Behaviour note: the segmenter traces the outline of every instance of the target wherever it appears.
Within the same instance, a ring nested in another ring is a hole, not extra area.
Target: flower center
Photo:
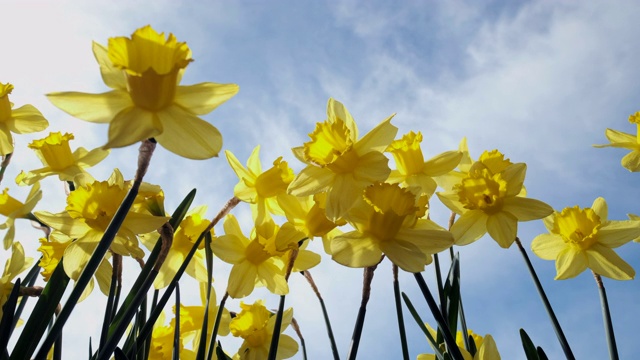
[[[322,123],[317,123],[314,132],[309,135],[312,140],[304,144],[304,150],[305,158],[316,165],[324,167],[339,162],[333,167],[339,170],[344,168],[352,157],[357,157],[356,153],[348,154],[352,148],[353,142],[350,136],[350,131],[342,120],[337,120],[333,122],[326,121]],[[342,157],[346,155],[350,158],[337,161]]]
[[[602,224],[600,218],[591,208],[581,209],[577,206],[570,208],[565,208],[560,214],[556,214],[555,219],[553,232],[562,236],[563,240],[567,243],[577,246],[583,250],[589,249],[597,240],[597,233]]]
[[[462,180],[462,182],[454,187],[457,192],[460,201],[466,209],[473,210],[477,209],[490,213],[494,213],[500,210],[502,205],[502,200],[506,193],[507,182],[502,177],[499,173],[492,175],[489,169],[479,169],[476,171],[471,171],[467,177]]]
[[[103,182],[95,182],[84,187],[79,187],[68,196],[66,210],[72,218],[81,218],[85,220],[86,224],[95,229],[105,231],[107,227],[127,192],[126,190],[116,185],[110,185],[105,181]]]
[[[255,265],[259,265],[271,257],[270,253],[266,251],[265,246],[256,238],[251,241],[247,247],[245,251],[245,255],[248,261]]]
[[[230,330],[234,336],[243,338],[252,347],[257,347],[265,343],[270,339],[266,326],[271,315],[272,315],[261,302],[258,301],[252,305],[241,304],[242,311],[232,320],[229,326]]]

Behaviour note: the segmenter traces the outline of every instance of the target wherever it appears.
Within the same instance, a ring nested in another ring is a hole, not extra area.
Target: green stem
[[[220,302],[216,316],[216,317],[212,332],[210,344],[208,352],[207,359],[211,360],[213,357],[213,352],[216,345],[216,339],[222,315],[226,301],[229,296],[228,292],[225,292]]]
[[[0,182],[2,181],[4,174],[10,162],[13,153],[9,153],[3,157],[3,159],[0,165]]]
[[[323,299],[312,277],[310,272],[307,270],[301,273],[305,278],[308,282],[312,288],[320,303],[323,314],[324,320],[331,346],[333,356],[334,360],[340,360],[339,354],[337,348],[330,321],[326,307]]]
[[[598,288],[601,302],[603,318],[610,357],[611,360],[617,360],[619,359],[615,337],[614,331],[613,327],[605,288],[602,279],[600,275],[592,271],[594,277]]]
[[[403,356],[403,360],[409,360],[409,355],[406,334],[403,315],[400,288],[398,278],[398,265],[393,264],[392,268],[393,274],[393,282],[394,296],[400,337]]]
[[[443,337],[451,356],[455,359],[462,360],[464,359],[457,345],[445,318],[442,315],[435,300],[432,295],[421,273],[414,273],[415,278],[435,319],[442,331]]]
[[[516,237],[515,241],[524,259],[535,285],[553,325],[554,330],[563,350],[565,355],[568,360],[576,360],[554,312],[530,260],[520,240]]]
[[[281,295],[280,300],[273,331],[268,355],[267,360],[274,360],[276,359],[279,341],[280,329],[282,325],[282,321],[284,309],[285,299],[286,295]]]

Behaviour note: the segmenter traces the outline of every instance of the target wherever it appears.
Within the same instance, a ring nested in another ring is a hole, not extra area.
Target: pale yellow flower
[[[636,172],[640,171],[640,112],[637,112],[629,116],[629,122],[636,125],[636,135],[631,134],[607,128],[605,132],[605,135],[610,142],[610,144],[600,145],[592,145],[597,148],[611,147],[628,149],[630,152],[622,158],[621,163],[622,166],[632,172]]]
[[[1,195],[0,193],[0,213],[8,218],[6,220],[3,224],[0,224],[0,229],[7,229],[3,242],[4,248],[7,249],[11,246],[15,236],[15,229],[14,224],[16,219],[20,218],[25,219],[36,220],[31,213],[37,203],[42,197],[42,192],[40,188],[40,184],[37,181],[31,188],[26,200],[24,203],[17,200],[8,194],[8,190],[6,187]]]
[[[335,222],[346,214],[360,196],[364,188],[372,183],[385,181],[390,173],[388,160],[382,153],[393,140],[398,130],[390,122],[393,115],[384,120],[363,137],[359,138],[356,123],[343,104],[330,98],[327,107],[327,120],[316,124],[315,130],[310,134],[311,140],[302,147],[293,149],[295,155],[307,165],[289,186],[288,193],[297,196],[306,196],[327,191],[326,211],[328,219]]]
[[[109,154],[109,150],[97,149],[89,151],[81,147],[76,150],[72,153],[68,142],[74,138],[73,134],[65,133],[64,135],[59,132],[55,132],[43,139],[33,141],[29,146],[36,154],[45,167],[27,172],[22,172],[17,176],[16,181],[19,185],[30,185],[48,176],[57,175],[60,180],[65,181],[73,181],[76,176],[82,174],[86,174],[85,169],[94,165],[103,160]]]
[[[2,319],[3,311],[3,306],[7,300],[11,292],[14,285],[12,282],[17,276],[31,266],[33,259],[29,257],[25,258],[24,248],[22,246],[19,242],[14,242],[11,248],[11,253],[10,258],[6,261],[3,273],[0,277],[0,319]]]
[[[621,221],[614,221],[608,220],[608,209],[605,200],[599,196],[590,208],[570,207],[564,209],[560,212],[555,212],[545,220],[545,225],[550,233],[539,235],[534,239],[531,246],[534,253],[545,260],[555,260],[557,273],[556,280],[572,278],[578,275],[588,268],[601,275],[618,280],[631,280],[635,275],[635,271],[630,265],[617,255],[613,249],[625,244],[640,236],[640,221],[629,220]]]
[[[124,147],[149,138],[155,138],[160,145],[181,156],[193,159],[204,159],[217,156],[222,146],[222,136],[215,127],[197,116],[208,113],[235,95],[239,88],[234,84],[203,83],[187,86],[178,86],[183,71],[191,61],[191,51],[186,43],[177,41],[173,34],[158,33],[148,25],[135,31],[130,38],[118,37],[109,39],[108,49],[96,43],[92,46],[105,84],[114,90],[101,94],[91,94],[74,92],[52,93],[47,96],[53,104],[71,115],[90,122],[109,123],[109,139],[104,148]]]

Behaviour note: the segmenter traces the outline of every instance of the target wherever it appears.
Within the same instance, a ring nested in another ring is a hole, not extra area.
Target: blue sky
[[[462,137],[467,136],[472,156],[476,157],[484,150],[497,148],[514,161],[528,164],[527,188],[530,195],[560,209],[567,206],[588,206],[600,195],[609,203],[610,219],[623,220],[627,213],[639,213],[635,175],[620,167],[621,150],[592,148],[592,144],[606,143],[604,128],[634,132],[626,117],[639,109],[640,45],[638,41],[640,5],[634,2],[509,1],[301,2],[116,1],[104,3],[26,1],[0,4],[0,32],[4,50],[0,62],[0,81],[16,85],[11,98],[17,106],[31,102],[50,120],[50,131],[73,131],[77,137],[71,146],[98,147],[106,141],[106,127],[73,119],[47,103],[44,93],[69,90],[91,92],[106,91],[91,52],[91,40],[106,44],[108,37],[128,35],[147,23],[159,31],[172,32],[191,47],[195,61],[186,69],[183,85],[206,81],[240,84],[240,93],[205,118],[219,128],[224,137],[224,146],[244,162],[255,145],[260,144],[263,165],[283,155],[297,171],[302,168],[288,150],[305,142],[315,123],[324,120],[327,99],[331,96],[347,105],[363,133],[392,113],[400,135],[411,130],[424,132],[423,150],[427,157],[455,148]],[[480,334],[492,333],[505,360],[523,358],[517,330],[522,326],[552,359],[563,356],[517,249],[501,250],[489,237],[473,244],[456,250],[461,251],[463,292],[469,326]],[[602,358],[607,355],[597,290],[589,272],[574,279],[554,282],[554,263],[532,258],[578,359]],[[210,218],[231,195],[236,178],[223,157],[199,162],[182,159],[158,147],[145,181],[163,186],[167,194],[167,209],[173,209],[190,188],[198,188],[197,204],[208,204]],[[327,259],[313,273],[329,307],[341,353],[346,354],[360,298],[361,270],[344,268]],[[377,269],[360,352],[362,359],[400,356],[392,294],[390,265],[387,261]],[[637,281],[619,282],[606,280],[621,359],[637,353],[635,330],[640,311],[636,305],[640,290]],[[305,336],[311,359],[324,359],[330,353],[317,303],[307,285],[295,277],[288,300]],[[20,170],[40,167],[35,156],[25,147],[32,139],[43,137],[43,133],[16,138],[16,153],[3,183],[14,194],[25,194],[10,181]],[[95,292],[79,309],[69,333],[65,351],[72,353],[76,344],[87,344],[93,304],[100,304],[102,296]],[[136,146],[113,150],[107,161],[90,171],[97,179],[105,179],[117,165],[129,179],[134,173]],[[37,209],[60,212],[64,205],[64,189],[54,179],[44,181],[45,197]],[[407,320],[412,357],[430,349],[416,325]],[[521,224],[519,235],[527,247],[534,236],[545,231],[540,221]],[[640,245],[633,243],[620,248],[619,255],[640,269]],[[412,276],[402,275],[401,284],[416,304],[421,302]],[[223,291],[229,266],[218,261],[214,272],[219,292]],[[35,250],[36,235],[26,225],[18,230],[18,239]],[[433,218],[444,226],[449,213],[434,203]],[[234,213],[250,227],[248,207],[240,205]],[[222,343],[231,351],[234,343],[224,338]],[[424,275],[432,280],[433,269],[428,267]],[[267,303],[275,308],[277,299],[270,296]],[[426,306],[419,306],[427,320]]]

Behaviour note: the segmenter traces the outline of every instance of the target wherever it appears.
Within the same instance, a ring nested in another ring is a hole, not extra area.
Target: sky
[[[326,119],[326,102],[331,96],[349,108],[363,134],[392,113],[400,135],[413,130],[424,133],[422,148],[427,158],[455,148],[466,135],[472,157],[476,158],[485,150],[498,149],[514,162],[527,163],[527,195],[546,202],[556,209],[578,205],[586,208],[600,195],[608,201],[610,219],[623,221],[628,213],[638,213],[636,175],[619,166],[625,150],[592,148],[592,144],[606,144],[605,128],[634,132],[627,115],[640,110],[640,73],[639,2],[575,1],[306,1],[273,2],[169,1],[104,2],[44,1],[0,2],[0,37],[4,51],[0,59],[0,82],[14,84],[11,102],[36,106],[51,123],[46,132],[15,137],[16,151],[3,183],[18,200],[26,197],[27,189],[17,187],[12,180],[20,171],[41,167],[26,145],[52,131],[74,132],[72,147],[96,148],[107,141],[107,127],[72,118],[49,103],[43,94],[58,91],[106,92],[91,50],[92,40],[105,45],[109,37],[130,35],[134,30],[150,23],[157,31],[171,32],[191,47],[195,61],[186,70],[181,84],[211,82],[239,84],[241,92],[204,118],[222,131],[225,146],[244,163],[255,146],[260,145],[263,165],[282,155],[297,172],[303,167],[289,151],[307,140],[316,123]],[[492,334],[504,359],[524,359],[518,332],[523,327],[552,360],[563,355],[517,248],[502,249],[488,236],[470,245],[456,248],[461,257],[463,296],[468,326],[479,334]],[[554,281],[555,265],[529,253],[576,356],[581,360],[608,356],[597,290],[590,272],[569,280]],[[207,204],[210,219],[231,196],[237,179],[223,156],[203,161],[182,159],[158,146],[145,181],[162,186],[166,194],[166,207],[170,212],[193,187],[199,190],[194,204]],[[341,355],[346,356],[360,299],[362,270],[342,267],[326,256],[312,273],[326,301]],[[393,300],[390,262],[384,261],[376,271],[359,355],[361,359],[401,357]],[[640,290],[637,280],[622,282],[605,279],[621,359],[637,354],[636,333],[640,310],[636,305]],[[318,303],[302,278],[293,277],[286,306],[292,306],[305,338],[310,359],[328,359],[330,351]],[[65,329],[65,355],[86,354],[89,336],[97,337],[101,317],[94,314],[104,297],[96,291],[80,305]],[[117,166],[127,179],[134,177],[137,146],[113,150],[106,161],[89,170],[96,179],[106,179]],[[64,187],[54,178],[43,180],[44,197],[36,209],[57,212],[64,208]],[[433,323],[411,274],[401,274],[400,283],[427,322]],[[431,351],[423,335],[406,313],[411,356]],[[546,232],[541,221],[519,224],[519,235],[527,249],[536,235]],[[21,223],[16,235],[35,258],[38,233]],[[640,244],[630,242],[617,252],[635,268],[640,268]],[[224,290],[230,266],[216,260],[214,274],[219,297]],[[242,204],[233,212],[247,229],[252,225],[248,205]],[[432,219],[444,226],[449,214],[441,205],[433,204]],[[269,307],[277,307],[277,297],[258,290],[250,299],[266,296]],[[433,289],[434,269],[429,265],[424,274]],[[222,338],[224,348],[231,351],[237,342]],[[239,302],[231,301],[228,307],[237,312]],[[184,301],[197,305],[197,294]],[[0,250],[0,264],[7,256]],[[322,251],[319,242],[310,247]],[[138,266],[131,260],[125,266]]]

